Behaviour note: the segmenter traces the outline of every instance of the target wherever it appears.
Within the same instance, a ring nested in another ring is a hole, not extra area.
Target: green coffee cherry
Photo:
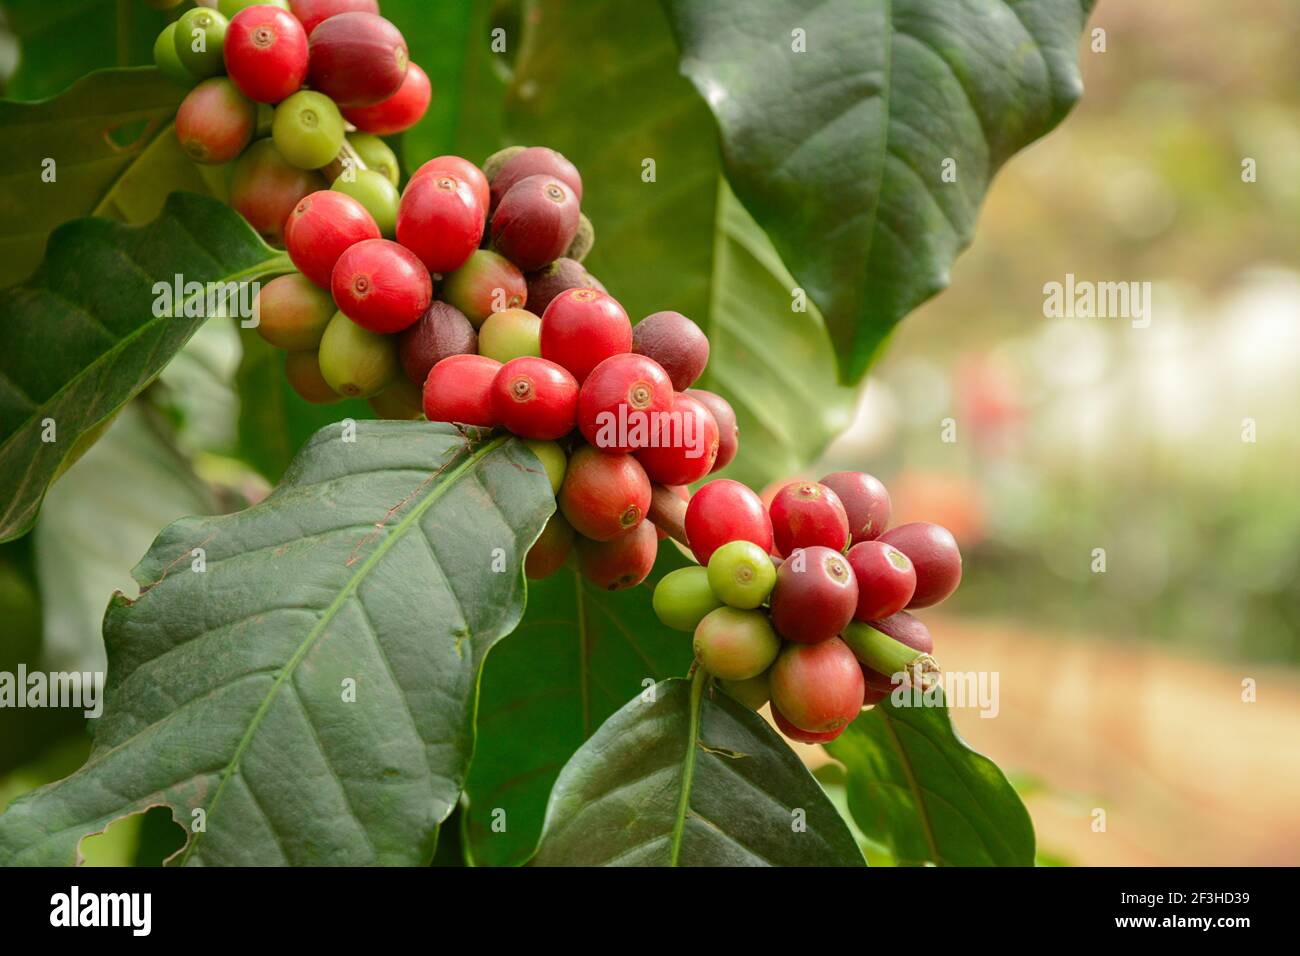
[[[721,680],[720,685],[723,691],[750,709],[758,712],[770,699],[770,684],[767,670],[761,674],[741,681]]]
[[[337,156],[344,140],[344,122],[338,108],[330,98],[318,92],[304,90],[290,96],[276,107],[272,127],[272,134],[276,147],[288,162],[303,169],[319,169],[331,163]]]
[[[397,358],[395,337],[377,334],[361,327],[339,312],[331,319],[320,342],[319,359],[321,373],[333,390],[347,397],[369,398],[383,391],[398,378],[400,369]]]
[[[680,631],[693,632],[706,615],[720,607],[721,603],[714,594],[709,584],[707,572],[703,567],[695,566],[676,570],[664,576],[658,583],[653,594],[652,602],[656,615],[665,626]]]
[[[504,148],[488,157],[483,164],[482,168],[486,178],[491,181],[511,158],[524,151],[526,147],[519,145]]]
[[[254,313],[258,321],[256,330],[263,339],[273,346],[290,351],[317,350],[325,330],[337,311],[330,292],[320,288],[300,273],[295,272],[277,278],[262,286],[254,302]]]
[[[743,609],[757,608],[767,599],[776,582],[776,570],[770,558],[759,545],[745,540],[734,540],[718,548],[710,558],[707,571],[709,583],[718,599],[730,606]]]
[[[490,314],[479,329],[479,353],[504,363],[513,359],[527,356],[540,357],[540,336],[541,318],[524,309],[514,308]]]
[[[223,45],[229,20],[218,11],[202,7],[197,7],[184,13],[175,24],[174,42],[176,55],[186,70],[199,79],[218,75],[224,72]]]
[[[154,44],[153,53],[155,65],[172,81],[186,88],[193,86],[199,80],[186,69],[177,55],[175,38],[177,23],[171,23],[158,36]]]
[[[721,607],[711,612],[701,620],[695,631],[693,646],[696,657],[707,672],[721,679],[736,681],[745,680],[757,676],[767,670],[776,659],[781,649],[781,641],[772,626],[767,614],[763,611]]]
[[[379,170],[358,170],[354,169],[336,179],[331,188],[354,198],[371,214],[384,237],[392,239],[395,234],[397,213],[400,196],[395,186]]]
[[[562,447],[554,441],[529,440],[524,442],[541,462],[550,482],[553,493],[558,494],[567,468],[567,457]]]
[[[366,133],[353,133],[348,135],[348,141],[368,169],[380,172],[396,187],[400,180],[400,168],[398,160],[394,152],[380,137]]]
[[[593,247],[595,238],[594,227],[590,219],[584,214],[580,213],[578,229],[573,240],[563,257],[582,262],[589,253]]]

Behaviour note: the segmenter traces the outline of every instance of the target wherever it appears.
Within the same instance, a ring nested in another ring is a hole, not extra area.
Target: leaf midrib
[[[422,501],[385,536],[372,554],[358,568],[285,664],[256,711],[225,769],[206,811],[208,818],[215,813],[225,788],[239,766],[239,762],[282,686],[293,674],[299,664],[363,581],[413,523],[417,522],[463,474],[508,440],[509,435],[500,435],[471,453],[436,485],[428,496]],[[195,833],[178,860],[179,865],[187,864],[207,828]]]

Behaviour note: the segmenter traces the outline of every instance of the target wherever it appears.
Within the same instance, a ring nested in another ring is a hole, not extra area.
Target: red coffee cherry
[[[798,548],[822,546],[842,552],[850,540],[847,514],[837,495],[828,487],[814,482],[800,481],[785,485],[773,498],[770,508],[776,546],[781,555],[788,555]]]
[[[797,742],[808,744],[822,744],[830,742],[842,734],[848,725],[827,733],[814,733],[802,730],[790,722],[776,707],[772,706],[771,711],[774,723],[779,731],[788,738]]]
[[[342,115],[361,131],[383,136],[394,135],[415,126],[426,115],[432,96],[431,83],[425,71],[412,61],[400,86],[393,95],[371,106],[342,108]]]
[[[531,176],[515,184],[501,200],[492,216],[490,233],[494,247],[524,271],[538,270],[564,255],[576,234],[579,220],[579,203],[573,190],[558,178],[546,176]]]
[[[463,265],[446,277],[442,289],[443,298],[462,312],[476,327],[480,327],[491,313],[524,307],[527,300],[527,286],[522,272],[506,258],[489,250],[480,249],[475,251]]]
[[[572,289],[587,288],[605,292],[604,287],[595,280],[580,262],[570,258],[561,258],[542,269],[527,273],[525,277],[527,285],[527,301],[530,309],[538,314],[543,314],[554,298],[563,292]]]
[[[581,385],[596,366],[611,356],[630,352],[633,336],[632,328],[626,312],[614,298],[603,292],[588,288],[571,290],[556,296],[548,305],[542,315],[541,342],[541,356],[558,363],[570,371]]]
[[[579,566],[584,577],[597,586],[607,590],[616,591],[636,586],[646,579],[653,568],[657,556],[658,542],[654,526],[644,520],[637,527],[608,541],[597,541],[583,537],[576,540]]]
[[[674,397],[672,418],[680,422],[680,426],[673,425],[669,431],[670,442],[662,443],[635,451],[635,456],[645,469],[652,482],[673,486],[690,484],[701,479],[711,471],[718,453],[719,439],[717,424],[708,408],[696,398],[686,393],[679,392]]]
[[[379,0],[290,0],[290,9],[302,24],[305,32],[310,36],[314,29],[324,20],[345,12],[361,12],[379,14]]]
[[[418,385],[423,385],[434,365],[452,355],[477,353],[477,334],[472,324],[457,310],[445,302],[434,300],[418,321],[401,334],[398,351],[400,363],[408,379]]]
[[[956,540],[950,531],[937,524],[918,522],[901,525],[882,534],[879,539],[902,551],[911,561],[915,568],[916,578],[916,590],[906,607],[919,608],[931,606],[944,600],[954,592],[960,583],[962,570],[961,556]]]
[[[425,414],[429,421],[453,422],[468,425],[491,427],[496,424],[491,408],[491,385],[502,364],[480,355],[461,354],[445,358],[432,368],[424,384],[423,402]]]
[[[858,602],[855,619],[866,622],[880,620],[902,611],[912,598],[916,585],[916,572],[909,558],[890,544],[879,541],[864,541],[852,547],[846,555],[858,584]]]
[[[415,255],[397,243],[382,239],[371,239],[352,245],[340,257],[332,273],[332,294],[340,310],[356,323],[376,333],[389,334],[401,331],[415,323],[429,306],[432,296],[432,283],[427,270]]]
[[[283,245],[285,222],[299,201],[316,191],[325,189],[327,185],[318,172],[300,169],[286,161],[270,138],[253,143],[234,164],[230,186],[229,202],[267,242]]]
[[[663,311],[648,316],[634,326],[633,352],[652,358],[661,365],[670,376],[675,390],[684,391],[698,379],[706,367],[709,355],[709,340],[694,322],[679,312]]]
[[[581,535],[599,541],[608,541],[635,528],[642,523],[650,504],[650,482],[641,466],[629,455],[605,453],[588,445],[583,445],[573,451],[557,501],[566,518]]]
[[[791,641],[807,644],[824,642],[836,637],[853,618],[858,602],[858,586],[851,567],[844,556],[831,548],[815,546],[796,550],[778,567],[776,584],[771,595],[771,616],[774,625],[781,635]]]
[[[839,497],[848,517],[853,544],[877,538],[889,525],[891,509],[890,497],[884,485],[876,478],[866,473],[845,471],[830,474],[821,479],[822,484],[832,489]]]
[[[443,174],[449,175],[469,185],[480,204],[486,217],[490,194],[488,181],[482,170],[470,161],[459,156],[451,155],[444,155],[432,159],[422,164],[411,177],[411,181],[426,175]]]
[[[175,119],[175,132],[181,147],[193,162],[211,165],[225,163],[239,155],[250,142],[256,123],[256,105],[240,92],[230,80],[224,77],[213,77],[200,83],[189,92],[181,103]]]
[[[511,188],[524,179],[539,175],[559,179],[571,189],[580,204],[583,193],[582,179],[576,167],[559,152],[545,147],[528,147],[514,152],[491,179],[491,203],[490,208],[493,212],[504,196]]]
[[[748,540],[758,545],[765,551],[770,552],[773,545],[772,525],[767,511],[758,497],[752,490],[739,482],[727,479],[717,479],[703,486],[690,499],[684,521],[685,530],[692,551],[699,564],[707,566],[714,550],[733,540]]]
[[[667,375],[654,361],[643,356],[627,353],[612,356],[595,367],[582,384],[578,408],[578,426],[589,443],[606,452],[628,453],[653,444],[662,427],[671,423],[665,415],[673,410],[674,393]]]
[[[321,190],[307,196],[296,205],[286,221],[284,235],[287,251],[295,266],[312,281],[323,288],[330,289],[334,267],[342,253],[357,242],[380,238],[380,231],[373,218],[358,201],[340,192]]]
[[[900,611],[887,618],[870,622],[870,626],[905,645],[924,654],[932,654],[934,647],[933,639],[926,625],[919,619],[905,611]],[[864,693],[864,706],[875,704],[889,696],[894,686],[891,675],[886,675],[862,665],[862,670],[865,682]]]
[[[308,77],[312,88],[328,96],[341,108],[365,107],[379,103],[397,93],[407,73],[409,62],[407,45],[399,30],[387,20],[373,13],[348,12],[334,15],[311,30],[309,42],[310,63]]]
[[[739,449],[739,432],[735,412],[726,400],[712,392],[700,389],[690,389],[689,394],[704,404],[713,415],[719,430],[719,451],[712,469],[713,473],[720,471],[733,461]]]
[[[841,730],[855,719],[861,711],[864,684],[860,665],[846,643],[837,637],[815,644],[786,644],[769,673],[773,707],[795,726],[808,733],[827,733]]]
[[[277,103],[298,91],[308,73],[308,37],[299,21],[289,12],[274,6],[260,4],[240,10],[230,21],[223,44],[223,55],[227,73],[236,86],[249,98],[262,103]]]
[[[530,549],[525,559],[524,569],[527,577],[531,580],[539,580],[549,577],[560,569],[572,551],[576,536],[574,530],[561,513],[557,511],[551,516],[538,539]]]
[[[483,234],[484,220],[483,213],[470,185],[458,178],[445,174],[423,176],[409,182],[400,200],[395,234],[400,243],[415,252],[431,273],[445,275],[461,267],[478,248]]]
[[[501,367],[493,381],[491,399],[494,420],[516,435],[537,440],[554,440],[562,437],[573,430],[578,400],[578,385],[572,375],[560,366],[541,358],[528,356],[513,359]]]

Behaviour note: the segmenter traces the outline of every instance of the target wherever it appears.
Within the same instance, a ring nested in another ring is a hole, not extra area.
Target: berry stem
[[[939,665],[932,656],[911,648],[863,622],[851,621],[840,635],[861,663],[883,675],[890,676],[905,672],[926,689],[939,674]]]
[[[368,168],[360,155],[345,137],[336,159],[322,169],[322,173],[331,184],[340,177],[350,162],[355,171],[363,171]]]

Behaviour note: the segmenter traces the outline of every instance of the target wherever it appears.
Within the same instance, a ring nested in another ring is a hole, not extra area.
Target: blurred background
[[[953,269],[952,287],[904,321],[864,388],[854,421],[806,474],[861,467],[882,477],[893,492],[897,521],[936,520],[955,531],[965,554],[964,586],[929,621],[944,669],[999,673],[998,716],[956,709],[953,718],[970,744],[993,757],[1023,793],[1038,830],[1041,863],[1066,865],[1295,864],[1300,855],[1300,508],[1300,57],[1300,5],[1284,0],[1226,6],[1213,0],[1143,5],[1101,0],[1088,28],[1105,30],[1105,53],[1081,46],[1085,99],[1059,129],[1012,160],[988,193],[974,244]],[[265,491],[254,476],[203,450],[230,446],[237,413],[228,384],[241,360],[235,331],[211,322],[159,381],[52,490],[35,533],[0,548],[0,671],[37,659],[54,668],[102,667],[98,623],[111,590],[130,586],[129,570],[165,523],[184,514],[229,510]],[[46,710],[6,712],[0,725],[0,804],[80,766],[89,748],[78,713]],[[1136,329],[1128,318],[1045,318],[1043,286],[1071,274],[1080,281],[1152,283],[1150,326]],[[172,844],[164,817],[127,820],[85,845],[92,862],[157,861]],[[13,52],[0,30],[0,69]],[[1255,163],[1256,182],[1242,181],[1245,160]]]

